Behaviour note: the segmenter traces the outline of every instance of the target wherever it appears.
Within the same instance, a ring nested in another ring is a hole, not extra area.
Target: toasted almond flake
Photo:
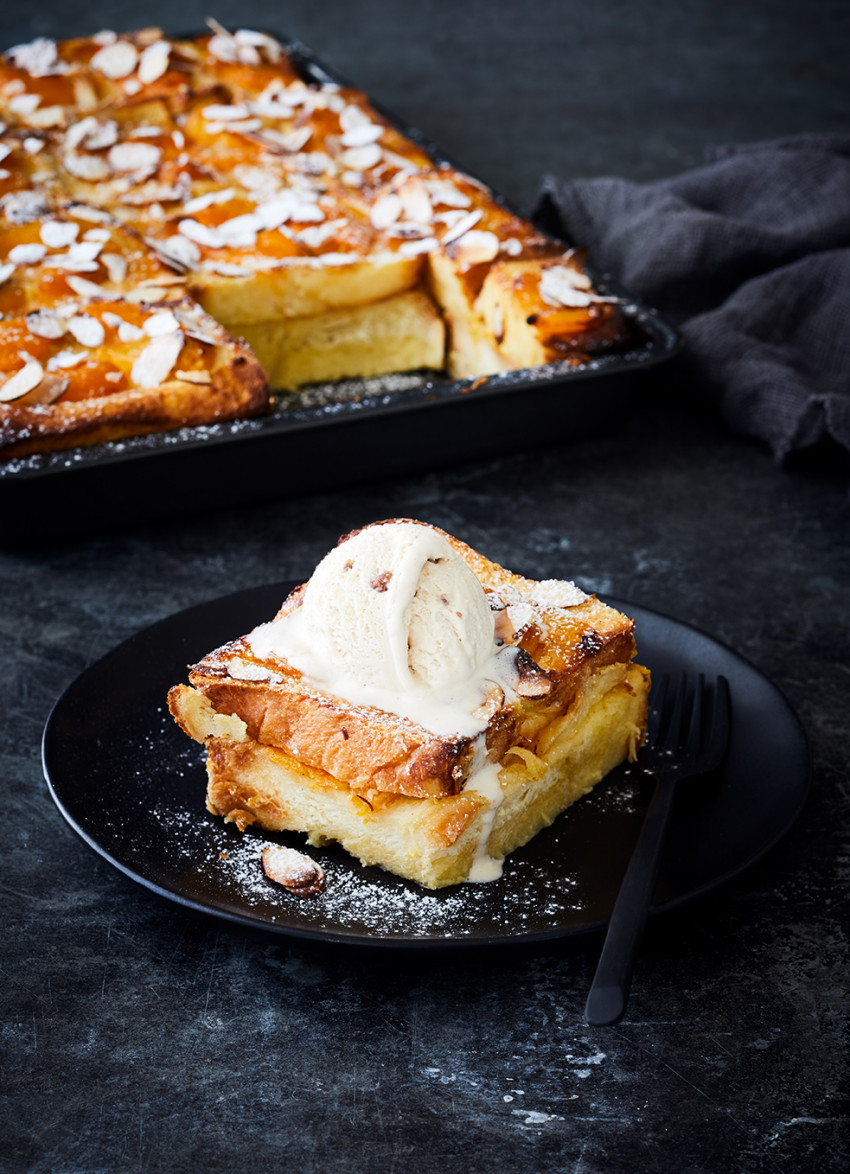
[[[248,106],[240,104],[227,105],[213,104],[202,108],[201,113],[205,121],[211,121],[215,120],[224,122],[244,120],[251,115]]]
[[[516,237],[511,237],[502,242],[501,249],[509,256],[515,257],[521,255],[523,248],[522,244]]]
[[[346,223],[344,217],[332,221],[328,221],[323,224],[306,228],[297,233],[297,240],[309,248],[318,249],[331,237],[345,227]]]
[[[426,225],[430,224],[433,218],[433,209],[428,191],[421,179],[417,177],[409,177],[398,187],[398,193],[403,205],[405,218],[416,223]]]
[[[132,43],[122,40],[117,40],[101,48],[91,59],[90,64],[91,68],[99,71],[112,80],[122,79],[131,74],[136,67],[139,56],[137,49]]]
[[[11,277],[15,270],[15,264],[4,264],[0,266],[0,284],[4,283]]]
[[[457,188],[454,184],[447,180],[435,179],[426,179],[425,183],[434,205],[456,208],[468,208],[471,203],[471,198]]]
[[[415,256],[433,251],[438,246],[438,242],[436,238],[432,236],[416,240],[409,240],[405,241],[399,246],[398,251],[399,255],[411,257]]]
[[[27,120],[29,126],[38,130],[44,130],[64,126],[67,120],[66,111],[58,105],[39,108],[28,115]]]
[[[100,258],[107,270],[109,281],[115,284],[120,284],[125,280],[128,268],[128,264],[126,258],[120,254],[112,253],[103,253]]]
[[[385,128],[378,124],[367,122],[361,125],[356,126],[344,132],[341,138],[342,145],[349,148],[366,146],[376,142],[384,135]]]
[[[66,350],[55,353],[48,361],[47,366],[48,371],[69,369],[79,365],[87,361],[89,356],[86,352]]]
[[[143,329],[128,321],[122,319],[118,325],[118,336],[121,341],[128,342],[139,341],[145,337],[145,333]]]
[[[0,162],[6,159],[11,153],[13,148],[9,144],[0,143]]]
[[[463,217],[442,236],[442,244],[445,246],[457,239],[472,228],[481,218],[483,214],[481,210],[474,210]]]
[[[68,151],[63,157],[63,165],[68,172],[77,178],[92,182],[96,182],[109,178],[110,170],[106,160],[99,156],[76,154]]]
[[[269,118],[281,120],[288,120],[294,117],[295,113],[294,107],[287,104],[275,97],[265,97],[261,95],[259,99],[247,104],[251,114],[265,118]]]
[[[0,210],[11,223],[19,225],[34,222],[48,213],[43,196],[36,191],[24,191],[9,193],[0,200]]]
[[[53,220],[48,220],[43,223],[40,228],[41,241],[49,248],[66,248],[76,240],[79,233],[79,227],[76,223]]]
[[[209,192],[191,199],[186,202],[184,206],[184,212],[190,215],[203,210],[212,205],[227,202],[236,196],[236,190],[232,188],[226,188],[221,190]]]
[[[72,274],[65,279],[67,283],[75,293],[82,297],[106,300],[118,300],[121,295],[107,291],[100,285]]]
[[[79,314],[72,317],[67,324],[67,330],[81,345],[89,347],[97,347],[103,344],[105,337],[105,331],[102,323],[97,319],[85,314]]]
[[[133,96],[141,91],[142,87],[141,83],[135,78],[129,78],[122,83],[122,88],[125,94],[129,96]]]
[[[31,312],[26,315],[26,322],[28,331],[38,337],[55,340],[63,336],[66,329],[62,319],[53,311],[45,309]]]
[[[167,379],[182,349],[184,341],[184,334],[179,329],[171,333],[158,335],[147,345],[135,361],[131,370],[131,379],[134,385],[143,388],[157,387]]]
[[[209,345],[217,345],[218,341],[214,335],[209,329],[210,320],[205,318],[201,311],[197,307],[185,306],[174,306],[174,313],[184,330],[192,337]]]
[[[0,388],[0,401],[9,402],[19,398],[35,388],[39,385],[44,376],[44,367],[34,359],[31,359],[24,364],[23,368],[7,379]]]
[[[382,159],[382,150],[376,142],[363,146],[348,148],[342,152],[341,159],[345,167],[355,170],[366,171],[376,166]]]
[[[47,38],[39,37],[27,43],[14,46],[8,50],[7,55],[12,61],[16,67],[24,70],[34,77],[46,76],[54,72],[58,59],[56,42]]]
[[[488,231],[472,229],[450,244],[447,251],[452,258],[466,267],[485,263],[494,259],[499,251],[499,239],[497,235]]]
[[[23,140],[23,146],[26,152],[31,155],[38,154],[44,147],[46,145],[44,140],[30,135]]]
[[[301,897],[315,897],[325,888],[325,874],[323,869],[307,855],[285,846],[276,845],[264,849],[262,853],[262,863],[264,872],[271,880],[285,888],[288,892]]]
[[[186,269],[192,269],[199,263],[201,255],[198,245],[184,235],[174,234],[166,239],[166,241],[155,245],[159,253],[167,260]]]
[[[174,371],[174,378],[182,381],[200,385],[207,385],[212,384],[212,376],[208,371],[198,370],[184,371],[179,369]]]
[[[153,286],[149,287],[137,288],[128,291],[122,295],[123,300],[129,303],[145,305],[159,303],[181,296],[179,292],[175,292],[165,286]]]
[[[393,193],[386,193],[378,198],[371,207],[370,218],[373,227],[380,229],[386,228],[391,224],[398,220],[402,213],[403,207],[402,201],[399,196]]]
[[[343,132],[347,132],[352,131],[359,127],[372,125],[372,121],[368,114],[358,106],[353,104],[348,104],[342,110],[339,115],[340,126]]]
[[[222,262],[211,262],[204,265],[205,271],[217,273],[220,275],[238,278],[244,278],[252,275],[252,270],[231,263],[220,261]]]
[[[180,329],[180,324],[170,309],[165,309],[155,313],[144,322],[143,329],[145,334],[149,337],[153,338],[163,334],[173,332]]]
[[[68,378],[48,371],[36,388],[31,390],[21,401],[30,404],[50,404],[55,402],[64,394],[69,384]]]
[[[80,140],[81,144],[86,150],[93,151],[105,149],[110,147],[117,143],[119,136],[118,125],[112,120],[98,121],[90,117],[84,122],[94,124]],[[71,137],[70,133],[66,138],[66,144]]]
[[[157,40],[145,48],[140,57],[138,71],[138,77],[142,83],[149,84],[155,81],[165,73],[168,67],[171,48],[170,44],[164,40]]]
[[[118,38],[116,32],[110,29],[104,29],[99,31],[92,36],[92,41],[100,45],[107,45],[114,44]]]
[[[182,131],[176,129],[171,132],[172,141],[174,145],[178,150],[182,150],[185,145],[185,136]]]
[[[179,221],[178,230],[181,235],[201,246],[212,248],[222,248],[225,244],[225,240],[218,228],[211,228],[193,219],[186,219]]]
[[[118,143],[109,150],[108,157],[109,164],[114,171],[151,174],[158,168],[162,155],[161,148],[152,144],[134,141],[130,142]]]
[[[246,213],[222,222],[218,227],[218,232],[225,245],[232,248],[253,248],[256,244],[257,233],[263,229],[262,221],[252,213]]]
[[[591,304],[595,299],[589,291],[591,283],[585,274],[566,266],[554,266],[546,269],[540,280],[539,287],[540,296],[548,305],[570,307],[583,307]]]
[[[310,127],[306,126],[288,131],[280,131],[266,127],[257,135],[262,141],[273,146],[279,146],[291,153],[296,153],[302,150],[307,144],[314,133]]]
[[[39,95],[30,93],[22,93],[16,95],[9,100],[8,104],[8,108],[10,112],[23,117],[33,114],[40,104],[41,99]]]
[[[112,222],[112,218],[107,212],[100,208],[87,204],[75,202],[70,209],[71,214],[76,218],[87,222],[102,223],[108,223]],[[106,239],[92,237],[89,239]]]
[[[118,383],[122,378],[122,371],[109,371],[104,374],[104,379],[109,382]]]
[[[102,244],[111,240],[111,234],[108,229],[100,228],[88,229],[84,234],[83,240],[90,241],[95,241]]]
[[[23,243],[15,246],[9,250],[8,256],[8,260],[16,265],[31,265],[37,263],[43,259],[47,251],[46,245],[38,243]]]

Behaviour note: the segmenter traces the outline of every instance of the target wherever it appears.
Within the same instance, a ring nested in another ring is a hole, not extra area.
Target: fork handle
[[[588,1023],[595,1026],[604,1026],[616,1023],[625,1012],[633,972],[658,874],[663,844],[670,818],[675,790],[675,781],[658,781],[612,912],[602,950],[586,1004],[585,1016]]]

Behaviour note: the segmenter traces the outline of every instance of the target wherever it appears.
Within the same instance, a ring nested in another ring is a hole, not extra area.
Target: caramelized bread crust
[[[418,798],[458,794],[463,788],[473,761],[473,738],[440,736],[405,718],[350,703],[312,687],[295,668],[280,658],[257,659],[244,635],[207,656],[189,671],[190,686],[205,697],[216,713],[237,716],[254,742],[290,753],[308,769],[318,770],[367,798],[389,792]],[[500,690],[490,698],[486,746],[491,760],[500,762],[511,745],[535,754],[550,725],[570,710],[588,677],[609,665],[629,663],[635,654],[633,621],[591,596],[573,608],[537,604],[539,623],[526,621],[519,631],[511,626],[511,607],[498,619],[501,639],[519,648],[538,696],[528,695],[509,705]],[[439,531],[473,570],[486,592],[513,591],[512,597],[534,599],[538,585],[498,566],[448,534]],[[168,697],[172,712],[186,732],[194,736],[185,715],[185,686],[176,686]],[[286,598],[276,619],[301,605],[303,585]]]

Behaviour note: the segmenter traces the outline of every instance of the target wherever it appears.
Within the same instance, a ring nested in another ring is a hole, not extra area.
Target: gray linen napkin
[[[714,149],[705,165],[668,179],[642,184],[618,178],[567,180],[546,176],[536,212],[544,223],[559,223],[565,237],[588,248],[595,268],[607,271],[635,296],[651,304],[682,331],[682,354],[667,370],[680,386],[693,384],[715,401],[731,429],[765,440],[778,459],[831,437],[850,451],[850,136],[803,135],[777,140]]]

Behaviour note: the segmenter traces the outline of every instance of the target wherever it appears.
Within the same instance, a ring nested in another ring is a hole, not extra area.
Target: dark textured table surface
[[[634,413],[603,438],[533,447],[534,420],[518,421],[516,453],[427,473],[79,538],[0,553],[3,590],[0,887],[4,901],[0,1169],[39,1172],[300,1170],[335,1171],[711,1172],[842,1171],[850,1168],[847,1061],[850,666],[847,464],[833,453],[815,453],[779,469],[759,444],[731,435],[688,391],[648,378]],[[509,951],[405,954],[309,946],[225,926],[148,893],[97,857],[62,820],[42,780],[38,741],[51,704],[79,672],[129,635],[180,608],[240,588],[306,574],[340,534],[372,519],[417,516],[454,532],[499,562],[577,581],[697,625],[742,653],[784,691],[805,726],[814,760],[810,800],[784,840],[729,886],[649,925],[626,1020],[611,1029],[588,1028],[582,1010],[601,942],[594,936]],[[251,1],[218,5],[221,21],[284,27],[516,201],[529,203],[542,172],[658,177],[698,162],[706,144],[848,127],[848,11],[840,4],[760,1],[721,8],[695,0],[632,6],[613,2],[464,5],[294,2],[279,11]],[[3,42],[139,23],[136,6],[69,2],[23,6],[0,17]],[[153,3],[141,19],[175,30],[200,23],[204,7]],[[196,490],[175,483],[175,499]]]

